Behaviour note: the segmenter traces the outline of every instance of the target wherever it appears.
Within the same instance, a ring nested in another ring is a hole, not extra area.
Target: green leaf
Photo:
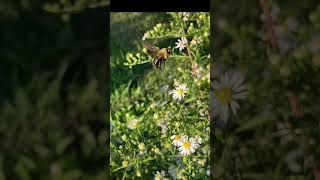
[[[235,134],[245,131],[252,130],[269,122],[274,120],[274,116],[271,114],[264,113],[255,117],[250,120],[248,120],[241,125],[240,126],[240,127],[235,130]]]
[[[67,137],[63,139],[59,142],[58,143],[56,147],[56,151],[58,154],[62,154],[65,150],[73,141],[73,137]]]
[[[0,159],[0,179],[2,180],[6,180],[5,172],[3,168],[3,159],[1,154]]]

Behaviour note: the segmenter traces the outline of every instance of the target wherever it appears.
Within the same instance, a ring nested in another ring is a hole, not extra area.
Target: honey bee
[[[153,66],[157,69],[161,69],[163,63],[164,66],[165,64],[165,62],[169,57],[172,53],[172,51],[170,47],[166,48],[160,48],[150,44],[148,44],[146,45],[147,53],[150,54],[153,58],[154,59]]]

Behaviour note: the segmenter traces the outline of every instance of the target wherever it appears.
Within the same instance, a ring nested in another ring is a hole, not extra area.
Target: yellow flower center
[[[136,128],[138,124],[137,122],[132,122],[132,127]]]
[[[157,174],[155,178],[155,180],[161,180],[161,175]]]
[[[125,161],[122,162],[123,167],[128,167],[129,162],[125,160]]]
[[[180,140],[180,136],[176,135],[175,138],[176,141],[179,141]]]
[[[191,145],[191,142],[189,141],[185,141],[182,146],[186,149],[190,149]]]
[[[232,92],[231,88],[228,88],[226,87],[219,90],[216,90],[215,92],[218,102],[223,105],[227,105],[231,102],[232,98]]]
[[[179,88],[176,90],[178,95],[181,96],[185,93],[184,92],[183,89]]]

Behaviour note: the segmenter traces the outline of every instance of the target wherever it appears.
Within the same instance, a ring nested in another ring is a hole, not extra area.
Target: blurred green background
[[[135,66],[131,69],[128,67],[123,65],[124,62],[126,62],[125,57],[125,53],[130,51],[134,51],[138,48],[143,48],[143,43],[142,38],[146,30],[151,28],[159,22],[163,21],[168,15],[164,13],[146,12],[145,13],[139,12],[127,12],[129,13],[112,12],[110,19],[110,52],[111,78],[112,88],[111,92],[117,89],[122,85],[126,85],[130,81],[134,83],[143,77],[143,75],[152,70],[152,66],[149,64]]]
[[[48,1],[40,1],[21,0],[17,1],[0,1],[0,122],[0,179],[106,179],[106,141],[108,136],[106,118],[106,104],[107,50],[107,31],[108,7],[102,7],[86,8],[91,1],[84,4],[68,1],[49,1],[61,8],[68,7],[76,8],[67,13],[52,13],[44,10]]]

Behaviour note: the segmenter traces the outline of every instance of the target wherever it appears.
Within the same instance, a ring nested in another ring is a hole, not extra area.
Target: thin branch
[[[145,39],[154,39],[163,38],[171,37],[175,38],[180,36],[177,34],[167,34],[165,35],[152,37],[148,37]]]
[[[260,0],[260,3],[264,13],[265,17],[265,25],[267,29],[267,35],[271,43],[273,49],[275,53],[276,52],[278,51],[277,39],[276,38],[274,30],[274,27],[271,14],[266,0]],[[302,113],[301,106],[299,100],[297,96],[293,91],[289,91],[288,96],[288,101],[289,101],[292,112],[292,115],[297,118],[299,118],[303,116],[303,111]]]
[[[299,99],[295,93],[291,91],[289,91],[288,94],[288,98],[290,106],[292,111],[292,115],[296,118],[301,118],[303,116],[303,112],[302,111]]]
[[[265,25],[267,29],[267,36],[271,42],[272,48],[275,51],[279,50],[278,49],[276,38],[274,31],[272,16],[271,15],[270,10],[266,1],[267,0],[260,0],[260,3],[263,10],[263,12],[265,16]]]

